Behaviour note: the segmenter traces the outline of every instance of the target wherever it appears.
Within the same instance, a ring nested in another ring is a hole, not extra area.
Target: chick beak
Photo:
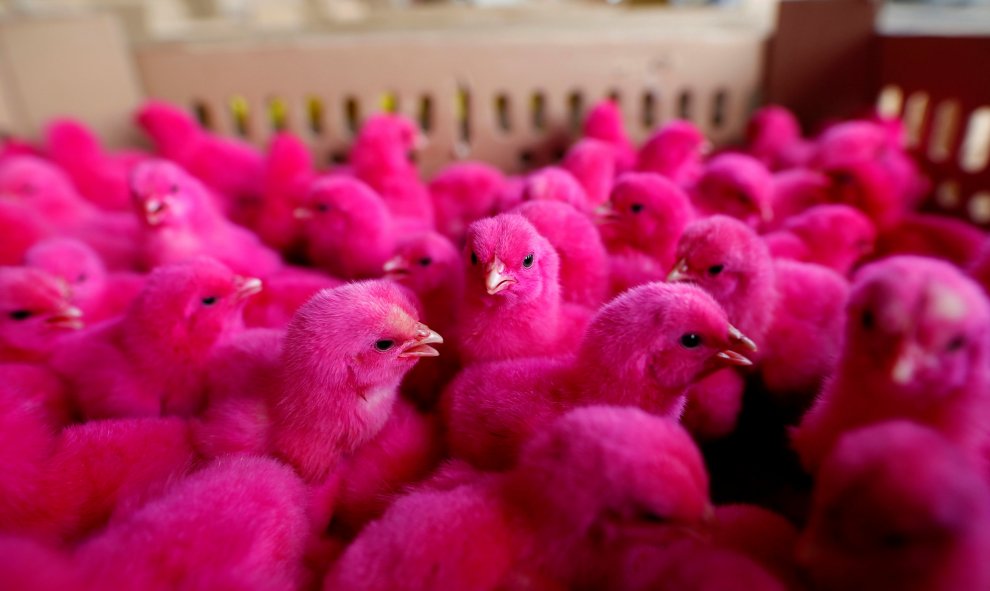
[[[726,349],[716,353],[715,357],[723,363],[732,366],[750,366],[754,363],[746,357],[739,353],[730,349]]]
[[[740,330],[729,324],[729,331],[730,347],[734,349],[741,348],[751,353],[756,353],[758,350],[757,345],[750,339],[743,334]]]
[[[615,223],[619,221],[620,215],[611,205],[610,203],[604,203],[594,210],[596,223],[601,224]]]
[[[46,322],[48,326],[55,328],[77,330],[83,328],[83,323],[82,319],[83,315],[82,311],[78,308],[74,306],[66,306],[54,314],[47,318]]]
[[[693,279],[690,273],[690,269],[685,259],[680,259],[674,266],[668,275],[666,280],[668,283],[689,281]]]
[[[235,280],[236,289],[235,294],[235,298],[238,300],[244,300],[262,291],[263,285],[262,281],[258,278],[248,277],[242,277],[238,276]]]
[[[147,223],[151,226],[159,225],[162,221],[167,205],[164,200],[157,198],[150,198],[144,202],[144,212]]]
[[[397,256],[387,261],[383,266],[383,271],[386,277],[392,279],[399,279],[399,278],[410,275],[409,263],[404,256]]]
[[[293,215],[295,219],[300,220],[305,220],[309,219],[313,217],[313,213],[310,209],[302,207],[298,207],[293,211]]]
[[[503,291],[516,282],[516,280],[505,273],[505,264],[496,257],[494,261],[488,266],[485,282],[488,295],[494,295]]]
[[[429,345],[434,344],[443,344],[443,337],[424,324],[419,324],[417,332],[417,338],[408,345],[398,356],[400,358],[439,357],[439,352],[434,348]]]
[[[893,383],[900,385],[904,385],[910,383],[914,376],[918,367],[923,362],[924,351],[919,347],[912,343],[905,343],[901,348],[892,367],[890,377]]]
[[[737,348],[749,353],[757,352],[755,343],[730,324],[729,329],[729,339],[728,346],[715,354],[714,358],[718,363],[734,366],[750,366],[754,364],[750,359],[738,351]]]

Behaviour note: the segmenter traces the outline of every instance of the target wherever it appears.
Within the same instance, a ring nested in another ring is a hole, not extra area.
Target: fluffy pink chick
[[[204,374],[210,350],[243,326],[241,315],[245,299],[262,288],[259,279],[239,277],[219,262],[206,258],[196,258],[183,263],[159,267],[148,276],[143,290],[122,317],[96,327],[61,345],[52,365],[70,384],[84,416],[90,418],[171,414],[189,415],[198,412],[203,404]]]
[[[629,551],[614,579],[609,581],[610,587],[623,591],[648,591],[659,589],[666,591],[723,591],[727,589],[743,589],[755,591],[784,591],[790,588],[756,562],[742,554],[721,548],[711,546],[693,539],[686,539],[666,547],[641,545]]]
[[[853,431],[840,438],[819,472],[812,501],[811,516],[797,549],[798,560],[817,590],[888,590],[981,589],[990,585],[990,563],[985,559],[990,551],[990,499],[984,474],[973,468],[952,444],[927,427],[905,421],[892,421]]]
[[[43,216],[45,221],[62,230],[74,229],[97,212],[94,206],[83,199],[76,191],[67,175],[54,164],[33,156],[18,156],[0,161],[0,197],[22,202]]]
[[[600,140],[585,138],[574,144],[567,152],[560,165],[571,174],[583,187],[589,206],[595,208],[607,202],[609,197],[616,174],[616,161],[615,154],[610,145]]]
[[[222,589],[259,589],[285,590],[298,589],[302,582],[302,551],[308,530],[304,506],[304,487],[290,468],[267,458],[236,457],[222,460],[176,484],[167,494],[151,502],[82,545],[76,552],[76,560],[91,588],[162,590],[179,588],[193,590]]]
[[[748,153],[759,160],[772,170],[781,170],[803,165],[809,162],[814,154],[814,144],[803,139],[800,125],[793,113],[784,107],[772,105],[759,109],[751,118],[746,129],[747,144],[746,149]]]
[[[894,226],[886,229],[881,233],[877,242],[878,257],[897,255],[917,255],[943,259],[965,268],[973,263],[987,237],[986,232],[967,221],[944,215],[916,213],[908,213]]]
[[[762,230],[769,231],[778,229],[791,217],[797,215],[814,206],[825,204],[829,202],[829,178],[821,172],[804,168],[796,168],[776,173],[772,176],[771,209],[773,213],[773,220],[762,223]]]
[[[0,553],[4,558],[0,562],[0,578],[4,583],[4,588],[8,591],[63,591],[67,589],[85,589],[78,572],[68,553],[30,538],[0,535]]]
[[[381,197],[371,187],[356,179],[345,177],[323,178],[312,184],[301,206],[294,214],[303,221],[303,235],[306,242],[306,251],[310,262],[334,275],[344,278],[368,278],[381,276],[384,263],[392,256],[396,238],[391,216]]]
[[[152,269],[160,265],[179,262],[198,255],[211,256],[240,273],[254,273],[265,277],[282,266],[279,256],[259,241],[258,237],[246,229],[229,222],[215,206],[205,186],[178,166],[165,160],[150,160],[135,167],[131,176],[131,188],[134,205],[143,223],[141,250],[145,267]]]
[[[224,198],[225,213],[238,222],[250,222],[256,217],[264,173],[264,158],[258,150],[241,140],[211,134],[200,127],[190,115],[173,105],[157,101],[147,101],[135,114],[136,122],[150,138],[159,155],[176,163]]]
[[[653,283],[629,290],[604,306],[592,320],[574,357],[523,359],[471,366],[462,371],[445,393],[445,416],[450,454],[487,469],[503,469],[513,464],[521,444],[565,410],[576,405],[593,404],[633,405],[658,415],[678,418],[683,410],[686,390],[700,377],[727,365],[750,365],[750,361],[741,352],[752,352],[752,343],[728,324],[724,312],[710,296],[694,286]]]
[[[563,202],[582,212],[590,212],[591,206],[583,188],[576,178],[563,168],[551,166],[538,170],[527,176],[522,191],[521,198],[522,202],[546,200]]]
[[[465,363],[539,355],[567,348],[568,344],[559,342],[566,327],[562,319],[559,278],[559,257],[551,244],[522,216],[515,214],[503,214],[474,222],[469,228],[464,252],[465,296],[460,308],[454,335],[460,357]]]
[[[41,361],[47,358],[67,332],[80,329],[83,325],[82,311],[71,304],[69,287],[62,280],[40,269],[21,267],[0,267],[0,361]]]
[[[585,137],[603,142],[611,146],[614,153],[616,172],[623,172],[632,168],[636,162],[636,151],[626,132],[621,110],[615,102],[607,99],[599,102],[590,110],[586,116],[583,127],[583,133]]]
[[[400,287],[388,281],[370,281],[348,284],[318,293],[300,309],[288,327],[282,358],[280,393],[272,408],[272,443],[276,453],[295,467],[307,482],[323,481],[345,453],[349,453],[376,435],[382,428],[391,412],[400,381],[420,358],[437,356],[438,352],[430,345],[444,342],[439,335],[420,322],[417,308]]]
[[[798,532],[794,525],[779,514],[759,506],[746,504],[729,504],[716,507],[711,541],[713,545],[736,552],[753,560],[779,579],[788,583],[787,588],[799,587],[797,566],[794,559],[794,550],[798,537]]]
[[[254,229],[263,242],[283,253],[294,254],[301,240],[301,222],[293,213],[302,203],[310,185],[316,178],[312,155],[309,148],[296,136],[287,132],[276,135],[269,145],[263,181],[262,202]]]
[[[312,269],[287,266],[264,278],[264,289],[256,296],[247,301],[244,311],[245,325],[249,327],[261,327],[284,328],[299,308],[319,291],[340,286],[344,281]]]
[[[505,190],[506,180],[505,175],[497,169],[481,162],[461,162],[449,165],[435,176],[428,186],[435,215],[436,230],[457,244],[462,243],[468,225],[478,219],[492,214],[495,210],[497,195]]]
[[[789,219],[778,232],[763,235],[774,258],[785,258],[822,265],[846,277],[851,272],[855,265],[874,251],[877,235],[876,230],[869,218],[857,209],[844,205],[819,205]]]
[[[980,457],[986,441],[985,418],[988,412],[990,380],[990,306],[980,288],[950,263],[910,255],[885,259],[862,268],[856,275],[847,310],[845,346],[836,372],[793,434],[793,444],[807,470],[814,472],[844,431],[891,418],[906,418],[932,427],[973,456]]]
[[[702,214],[723,214],[740,219],[755,227],[772,221],[774,216],[772,208],[773,178],[763,164],[749,156],[729,153],[717,156],[707,163],[693,190],[692,198]]]
[[[589,217],[566,203],[542,200],[523,203],[513,211],[526,218],[553,246],[560,258],[560,283],[562,300],[595,310],[603,303],[608,292],[609,271],[608,256],[597,229]]]
[[[666,177],[680,186],[691,185],[701,173],[701,161],[703,153],[707,151],[707,144],[704,136],[699,129],[690,122],[683,120],[673,120],[665,124],[648,139],[640,148],[635,169],[640,172],[652,172]]]
[[[0,245],[0,265],[17,265],[23,261],[24,253],[32,246],[39,241],[54,234],[55,230],[45,221],[42,215],[25,204],[0,198],[0,233],[4,238]]]
[[[847,298],[848,284],[840,275],[823,267],[790,261],[773,262],[765,243],[744,222],[725,216],[713,216],[693,223],[685,231],[678,246],[678,261],[667,280],[694,282],[711,294],[726,310],[729,320],[754,341],[760,349],[760,369],[766,389],[778,395],[795,396],[797,402],[817,391],[822,380],[833,370],[841,348],[842,333],[841,312]]]

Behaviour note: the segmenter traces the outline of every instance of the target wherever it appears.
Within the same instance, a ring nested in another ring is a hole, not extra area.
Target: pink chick
[[[82,311],[88,323],[93,324],[122,314],[139,293],[143,285],[143,277],[135,273],[108,273],[101,259],[86,243],[70,238],[50,238],[36,244],[25,253],[24,265],[42,269],[63,280],[69,286],[71,303]]]
[[[746,131],[747,142],[746,151],[774,171],[803,166],[811,160],[814,154],[814,144],[803,139],[800,125],[793,113],[784,107],[771,105],[761,109],[754,113],[748,124]]]
[[[294,216],[295,209],[301,205],[310,186],[316,177],[312,155],[309,148],[296,136],[290,133],[280,133],[275,136],[269,145],[264,174],[261,207],[254,228],[260,239],[266,244],[283,253],[294,255],[301,241],[301,222]]]
[[[687,400],[681,422],[699,441],[710,441],[728,436],[736,429],[743,402],[743,396],[746,384],[744,375],[734,368],[723,368],[701,378],[691,386],[686,395]]]
[[[613,100],[602,100],[594,105],[586,116],[583,127],[583,133],[585,137],[603,142],[611,146],[614,153],[616,172],[624,172],[631,169],[636,164],[636,153],[634,145],[630,140],[626,131],[621,110]]]
[[[127,416],[154,416],[162,414],[190,415],[199,411],[203,403],[204,374],[210,350],[243,326],[241,314],[246,298],[261,290],[261,280],[238,276],[216,260],[196,258],[183,263],[159,267],[148,276],[143,290],[123,316],[79,335],[60,347],[52,366],[70,383],[84,416],[88,419]]]
[[[840,352],[843,326],[840,321],[848,292],[848,284],[839,274],[820,266],[790,261],[772,261],[766,245],[755,232],[740,220],[720,215],[696,221],[686,229],[678,246],[678,262],[669,276],[668,281],[686,281],[695,283],[710,293],[725,309],[730,321],[754,341],[760,349],[760,369],[764,384],[769,391],[799,403],[818,389],[822,380],[832,372]]]
[[[797,559],[816,589],[857,591],[981,589],[990,586],[990,563],[985,559],[990,551],[990,499],[984,474],[972,467],[958,450],[936,432],[918,424],[905,421],[892,421],[852,431],[841,437],[820,470],[814,490],[810,519],[797,548]]]
[[[980,458],[986,439],[983,419],[988,411],[987,391],[990,386],[990,306],[980,288],[951,264],[921,257],[902,256],[885,259],[862,268],[855,277],[847,311],[845,346],[836,372],[793,434],[792,441],[805,467],[813,474],[843,432],[864,425],[892,418],[910,419],[933,427],[970,454]]]
[[[781,230],[763,236],[774,258],[785,258],[822,265],[844,276],[849,275],[854,266],[874,251],[877,235],[876,230],[869,218],[857,209],[843,205],[819,205],[791,218],[784,223]]]
[[[68,552],[31,538],[0,535],[0,555],[4,556],[0,563],[0,578],[4,583],[5,591],[63,591],[69,589],[85,589],[78,571]]]
[[[787,588],[799,588],[799,576],[793,554],[798,538],[798,532],[794,525],[779,514],[759,506],[746,504],[728,504],[716,507],[711,542],[715,546],[736,552],[753,560],[780,580],[788,583]]]
[[[514,463],[521,444],[569,407],[587,404],[634,405],[661,416],[678,418],[684,408],[686,391],[698,378],[722,367],[752,363],[742,352],[753,352],[752,342],[728,324],[724,312],[710,296],[694,286],[651,283],[629,290],[604,306],[592,320],[574,357],[522,359],[471,366],[462,371],[445,392],[444,406],[448,443],[452,456],[486,469],[505,469]]]
[[[288,266],[264,278],[264,289],[256,296],[248,300],[244,310],[245,326],[253,327],[285,328],[297,310],[314,295],[324,289],[340,286],[344,281],[327,275],[318,271],[305,268]]]
[[[585,138],[574,144],[567,152],[560,165],[577,180],[584,190],[589,206],[593,209],[607,202],[609,197],[616,174],[617,167],[615,154],[610,145],[600,140]]]
[[[523,203],[513,211],[527,219],[551,244],[557,252],[560,260],[560,276],[561,296],[563,301],[581,305],[593,310],[598,308],[604,301],[608,292],[609,280],[608,256],[598,231],[593,222],[584,214],[566,203],[542,200]]]
[[[523,202],[544,200],[559,201],[567,204],[582,212],[590,212],[591,206],[583,188],[576,178],[564,169],[556,166],[550,166],[534,172],[526,177],[522,191],[521,198]]]
[[[383,200],[371,187],[356,179],[344,177],[323,178],[312,184],[302,204],[294,213],[303,223],[303,234],[310,262],[336,276],[349,279],[381,277],[385,263],[392,255],[396,238],[391,216]]]
[[[198,255],[211,256],[240,273],[255,273],[265,277],[282,266],[279,256],[259,241],[258,237],[248,230],[227,220],[215,206],[205,186],[176,165],[164,160],[150,160],[135,167],[131,176],[131,187],[134,205],[143,223],[141,250],[144,264],[149,270],[164,264],[179,262]]]
[[[926,256],[946,260],[964,268],[973,263],[987,237],[986,232],[969,222],[945,215],[917,213],[908,213],[894,226],[886,229],[880,234],[877,245],[878,258],[900,254]]]
[[[43,216],[45,221],[62,230],[74,229],[84,221],[97,213],[95,206],[84,200],[76,191],[67,175],[54,164],[33,156],[18,156],[0,161],[0,197],[22,202]]]
[[[130,206],[130,193],[128,183],[130,169],[147,156],[135,152],[116,154],[106,153],[95,134],[82,123],[71,119],[59,119],[49,124],[46,131],[46,150],[50,158],[70,176],[79,193],[91,202],[105,209],[116,210],[128,210]]]
[[[0,361],[44,361],[68,332],[80,329],[83,325],[82,311],[71,304],[69,288],[62,280],[40,269],[21,267],[0,267]]]
[[[561,304],[559,278],[559,257],[551,244],[522,216],[515,214],[503,214],[474,222],[469,228],[464,252],[465,296],[461,305],[454,335],[460,357],[465,363],[541,355],[565,350],[577,343],[563,342],[568,331],[580,331],[579,320],[571,325]]]
[[[436,230],[457,244],[461,244],[468,225],[478,219],[492,214],[495,210],[497,196],[505,189],[506,179],[503,173],[496,168],[480,162],[461,162],[449,165],[434,177],[428,186],[435,215]]]
[[[158,590],[257,589],[288,590],[301,588],[302,580],[302,552],[308,529],[304,507],[304,487],[290,468],[266,458],[236,457],[221,460],[178,483],[165,495],[152,501],[83,544],[74,556],[90,588]]]
[[[400,287],[388,281],[371,281],[348,284],[319,293],[302,307],[288,327],[282,358],[281,393],[272,408],[272,443],[277,455],[295,467],[307,482],[321,482],[337,466],[342,455],[351,452],[372,438],[381,430],[392,410],[400,381],[420,358],[439,355],[432,345],[444,342],[441,336],[420,322],[417,308]]]
[[[204,129],[187,113],[173,105],[158,101],[147,101],[135,114],[136,123],[149,136],[159,155],[179,165],[223,198],[225,213],[239,223],[250,223],[256,217],[264,173],[264,158],[258,150],[243,141],[212,134]]]
[[[610,581],[610,587],[622,591],[648,591],[659,589],[666,591],[723,591],[727,589],[743,589],[755,591],[784,591],[791,588],[756,562],[742,554],[721,548],[711,546],[693,539],[686,539],[665,547],[641,545],[629,551],[616,577]]]
[[[598,210],[602,222],[601,231],[610,252],[611,292],[617,293],[646,282],[663,280],[674,264],[677,243],[686,226],[695,216],[687,194],[676,185],[662,176],[652,173],[627,173],[618,179],[612,191],[611,202]]]
[[[699,129],[690,122],[682,120],[673,120],[665,124],[648,139],[640,148],[635,169],[640,172],[650,172],[662,175],[680,186],[692,185],[701,172],[703,154],[708,150],[706,140]]]
[[[723,214],[743,220],[754,228],[773,221],[774,215],[772,207],[773,179],[766,167],[758,161],[746,155],[729,153],[717,156],[707,163],[694,188],[692,196],[695,204],[702,214]]]
[[[773,220],[762,224],[763,231],[772,231],[780,228],[790,217],[795,216],[812,207],[829,203],[829,191],[830,181],[828,177],[819,171],[802,168],[796,168],[775,173],[772,177],[771,206],[773,213]]]
[[[22,263],[26,251],[37,242],[56,233],[55,229],[46,222],[41,214],[23,203],[0,198],[0,233],[4,238],[0,245],[0,265],[17,265]]]

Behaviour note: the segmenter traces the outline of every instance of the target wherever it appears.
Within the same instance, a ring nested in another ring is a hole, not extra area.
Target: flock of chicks
[[[990,252],[983,232],[960,221],[915,212],[927,185],[905,152],[898,124],[880,120],[844,121],[806,140],[788,111],[773,106],[756,113],[744,148],[707,157],[704,136],[687,121],[670,121],[638,149],[627,139],[617,106],[604,101],[589,113],[582,137],[557,165],[512,178],[482,163],[455,163],[424,185],[410,160],[418,130],[402,116],[377,115],[362,126],[345,167],[320,173],[303,143],[290,134],[277,135],[266,152],[202,131],[188,115],[164,103],[147,103],[136,116],[156,151],[107,153],[88,130],[71,120],[52,123],[40,148],[10,140],[0,153],[0,420],[0,578],[5,589],[442,589],[447,590],[990,589],[990,303]],[[811,499],[713,504],[710,490],[723,476],[698,445],[743,444],[753,406],[779,418],[778,453],[804,469]]]

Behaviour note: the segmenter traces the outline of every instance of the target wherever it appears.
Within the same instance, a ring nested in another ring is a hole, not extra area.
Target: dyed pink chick
[[[722,548],[714,547],[692,539],[686,539],[668,546],[641,545],[628,552],[616,578],[610,581],[611,587],[623,591],[647,591],[658,589],[669,591],[722,591],[728,589],[744,589],[756,591],[784,591],[790,588],[760,565],[743,554]]]
[[[130,210],[130,193],[128,181],[130,169],[147,156],[136,152],[110,154],[105,151],[96,135],[81,122],[70,119],[59,119],[49,124],[46,131],[46,151],[49,157],[70,176],[76,188],[86,199],[104,209],[117,210]]]
[[[574,357],[523,359],[471,366],[462,371],[445,392],[444,408],[449,446],[452,456],[486,469],[503,469],[512,465],[522,443],[569,407],[588,404],[635,405],[657,415],[678,418],[683,410],[686,390],[700,377],[724,366],[751,364],[741,351],[752,351],[752,343],[728,324],[724,312],[708,294],[693,286],[652,283],[629,290],[604,306],[592,320]]]
[[[310,185],[316,178],[312,155],[308,147],[296,136],[290,133],[280,133],[273,138],[269,146],[264,172],[261,208],[253,228],[264,243],[283,253],[294,254],[300,247],[302,229],[300,221],[293,213],[302,204]]]
[[[844,276],[849,275],[855,265],[874,251],[877,235],[876,230],[869,218],[857,209],[843,205],[818,205],[787,220],[781,230],[763,236],[774,258],[783,258],[822,265]]]
[[[615,154],[610,145],[602,141],[589,138],[584,138],[573,145],[567,152],[560,165],[567,171],[580,183],[583,188],[590,207],[595,208],[607,202],[609,197],[616,174],[617,167]]]
[[[288,467],[266,458],[236,457],[222,460],[176,484],[167,494],[151,502],[82,545],[76,552],[76,560],[91,588],[158,590],[256,589],[289,590],[299,588],[302,582],[302,552],[308,529],[304,507],[304,486]]]
[[[259,279],[239,277],[215,259],[196,258],[183,263],[159,267],[148,276],[143,290],[121,318],[98,326],[61,345],[52,365],[70,384],[84,416],[89,419],[122,416],[189,415],[197,413],[203,405],[205,371],[210,350],[242,327],[241,313],[245,299],[262,288]]]
[[[791,437],[806,469],[814,473],[843,432],[886,419],[903,418],[931,426],[972,456],[981,459],[986,441],[984,418],[988,412],[990,380],[990,306],[980,288],[949,263],[920,257],[904,256],[888,258],[862,268],[856,275],[847,310],[845,346],[836,372]]]
[[[631,169],[636,163],[636,151],[627,134],[619,106],[613,100],[601,100],[588,113],[584,121],[583,132],[585,137],[603,142],[611,146],[614,153],[616,172],[624,172]]]
[[[797,168],[775,173],[772,177],[771,206],[773,213],[773,220],[762,224],[763,231],[772,231],[778,229],[790,218],[799,214],[812,207],[829,203],[829,178],[821,172],[804,168]]]
[[[136,122],[150,138],[159,155],[174,162],[223,197],[225,213],[237,222],[251,224],[257,215],[265,165],[263,156],[258,150],[243,141],[212,134],[201,128],[190,115],[173,105],[157,101],[147,101],[135,114]]]
[[[523,186],[521,197],[522,202],[545,200],[564,202],[582,212],[590,212],[591,205],[583,188],[576,178],[564,169],[556,166],[549,166],[534,172],[527,176]]]
[[[462,162],[449,165],[434,177],[428,186],[435,215],[436,230],[457,244],[461,244],[468,225],[478,219],[492,214],[495,210],[497,196],[505,189],[506,179],[503,173],[497,169],[481,162]]]
[[[797,558],[816,589],[917,591],[939,589],[978,589],[990,586],[990,565],[985,558],[990,550],[990,498],[984,473],[972,467],[951,443],[924,426],[905,421],[892,421],[852,431],[840,438],[820,470],[814,491],[810,519],[797,548]]]
[[[698,128],[688,121],[680,120],[673,120],[665,124],[648,139],[640,148],[635,169],[640,172],[650,172],[662,175],[680,186],[690,186],[700,175],[702,167],[702,156],[707,150],[707,144],[704,136]]]
[[[543,200],[524,203],[513,211],[527,219],[551,244],[557,252],[560,260],[560,287],[562,300],[595,310],[605,301],[609,285],[609,258],[597,229],[589,217],[566,203]]]
[[[42,269],[63,280],[69,288],[71,303],[82,311],[87,323],[92,324],[121,315],[137,296],[143,286],[143,277],[135,273],[120,272],[109,273],[96,253],[86,243],[70,238],[51,238],[37,243],[25,253],[24,265]]]
[[[303,221],[303,233],[310,262],[336,276],[349,279],[378,277],[382,275],[383,266],[393,253],[396,237],[391,215],[383,200],[371,187],[356,179],[345,177],[323,178],[312,184],[300,208],[294,214]]]
[[[22,262],[26,251],[38,241],[55,234],[55,230],[44,220],[43,216],[23,203],[0,198],[0,233],[4,238],[0,245],[0,265],[16,265]]]
[[[662,176],[652,173],[627,173],[617,181],[612,191],[610,204],[598,210],[602,222],[601,233],[609,250],[610,258],[611,290],[614,294],[646,282],[663,280],[674,264],[677,243],[685,228],[695,215],[687,194],[676,185]]]
[[[987,237],[986,232],[966,221],[944,215],[916,213],[908,213],[894,226],[886,229],[881,233],[877,242],[878,257],[889,256],[901,254],[926,256],[946,260],[964,268],[970,266],[977,257],[981,248]]]
[[[259,241],[258,237],[248,230],[227,220],[215,206],[205,186],[176,165],[164,160],[151,160],[136,166],[130,179],[134,205],[142,221],[142,238],[141,251],[144,264],[149,270],[164,264],[180,262],[199,255],[212,256],[238,273],[252,273],[265,276],[277,270],[282,265],[279,256]]]
[[[773,179],[769,172],[763,164],[751,157],[745,155],[728,153],[717,156],[707,163],[692,193],[693,200],[700,213],[709,215],[720,214],[731,216],[744,221],[754,228],[773,221],[774,215],[772,207]]]
[[[60,279],[40,269],[20,267],[0,267],[0,361],[44,361],[58,345],[59,341],[72,331],[82,328],[83,318],[81,310],[71,304],[68,286]]]
[[[793,113],[783,106],[771,105],[758,110],[751,118],[746,129],[747,142],[746,151],[773,171],[784,170],[804,165],[810,162],[814,155],[815,147],[813,143],[803,139],[800,125]]]
[[[337,287],[345,282],[342,280],[311,269],[287,266],[265,278],[263,290],[256,296],[248,300],[244,310],[245,325],[249,327],[285,328],[298,309],[315,294],[322,290]]]
[[[725,216],[713,216],[695,222],[686,229],[678,246],[678,261],[667,280],[693,282],[709,292],[726,310],[729,320],[754,341],[760,349],[760,370],[765,385],[771,393],[794,398],[799,403],[818,390],[822,381],[834,368],[841,350],[842,332],[842,310],[848,294],[848,284],[840,275],[821,266],[782,260],[773,262],[766,245],[754,231],[741,221]]]
[[[63,591],[67,589],[84,589],[79,573],[68,553],[31,538],[0,535],[0,553],[4,558],[0,563],[0,578],[4,583],[4,588],[8,591]]]

